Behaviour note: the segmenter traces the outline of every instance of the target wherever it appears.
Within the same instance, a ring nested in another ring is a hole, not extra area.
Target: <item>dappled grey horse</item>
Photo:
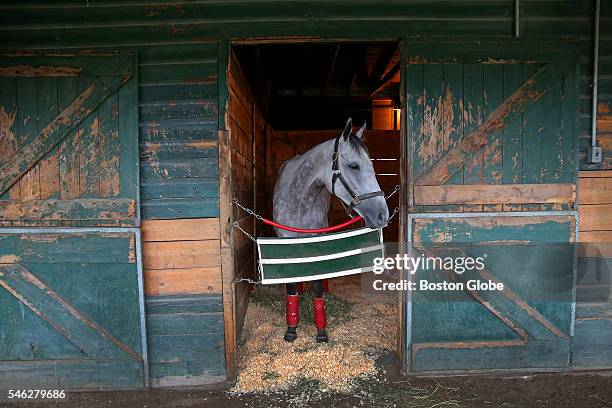
[[[315,229],[328,227],[328,216],[332,194],[340,200],[348,213],[355,212],[363,217],[367,226],[375,229],[383,227],[387,224],[389,217],[387,203],[376,179],[374,169],[364,142],[365,124],[354,134],[352,126],[352,120],[349,118],[343,131],[337,138],[323,142],[303,154],[299,154],[284,163],[279,172],[273,195],[273,215],[276,222],[298,228]],[[298,292],[298,283],[287,284],[286,308],[287,330],[284,337],[285,341],[294,341],[297,337],[297,326],[299,321]],[[314,282],[314,296],[313,300],[315,325],[317,329],[316,342],[327,342],[325,307],[323,296],[323,281],[318,280]],[[303,234],[275,228],[276,234],[280,237],[307,236]]]

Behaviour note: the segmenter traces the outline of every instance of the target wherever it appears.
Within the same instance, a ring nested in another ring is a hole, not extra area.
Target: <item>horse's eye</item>
[[[350,163],[349,166],[350,169],[353,170],[359,170],[360,168],[359,164],[357,163]]]

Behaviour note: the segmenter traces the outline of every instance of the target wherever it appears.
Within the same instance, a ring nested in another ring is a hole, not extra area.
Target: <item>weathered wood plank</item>
[[[60,198],[65,199],[74,199],[79,197],[79,190],[78,186],[79,178],[79,159],[76,147],[82,134],[77,125],[58,145],[60,173]],[[68,108],[79,94],[79,82],[83,82],[84,78],[58,78],[58,104],[61,111]]]
[[[86,116],[79,126],[79,129],[82,133],[75,148],[77,153],[79,164],[79,178],[77,186],[78,198],[90,198],[99,197],[100,193],[100,166],[101,162],[99,137],[100,125],[99,110],[97,109]],[[82,93],[86,88],[86,82],[82,81],[79,84],[79,92]],[[94,77],[90,81],[94,83]],[[108,99],[100,104],[106,103]]]
[[[86,55],[79,55],[78,53],[62,52],[61,54],[39,53],[33,53],[29,56],[22,53],[3,53],[0,59],[0,76],[17,77],[76,77],[86,75],[96,76],[101,75],[127,75],[131,73],[130,55],[124,54],[115,54],[97,55],[90,53]]]
[[[208,268],[192,268],[178,269],[144,270],[145,292],[146,296],[176,295],[181,294],[196,294],[221,293],[222,288],[220,267],[212,267]]]
[[[572,365],[577,368],[585,369],[606,368],[612,367],[612,318],[603,318],[599,319],[576,319],[575,334],[572,343]]]
[[[111,95],[98,109],[98,114],[100,122],[99,133],[99,143],[100,165],[99,173],[100,197],[117,197],[120,193],[120,179],[119,175],[120,163],[120,147],[118,123],[119,109],[119,100],[118,95]]]
[[[185,241],[219,239],[219,222],[218,218],[196,218],[194,219],[158,220],[143,220],[141,226],[142,236],[143,242],[162,241]]]
[[[210,350],[212,355],[223,352],[223,333],[220,331],[204,333],[175,335],[155,335],[149,337],[149,361],[153,363],[167,363],[179,361],[200,361]]]
[[[41,131],[31,143],[20,150],[12,160],[1,167],[0,171],[4,176],[0,181],[0,194],[4,192],[17,181],[31,168],[35,165],[74,128],[103,102],[110,95],[118,89],[127,79],[122,77],[104,77],[97,80],[78,96],[76,100]]]
[[[466,136],[457,146],[446,153],[432,166],[428,172],[418,177],[414,184],[421,185],[437,185],[444,184],[464,163],[474,153],[482,149],[486,144],[488,135],[503,130],[505,126],[526,109],[532,101],[538,100],[550,87],[550,82],[546,80],[550,73],[549,66],[544,66],[528,79],[493,112],[478,129]]]
[[[498,204],[511,203],[515,204],[532,203],[573,203],[575,199],[575,184],[501,184],[499,185],[454,185],[432,186],[414,186],[414,195],[415,205],[436,205],[459,204]]]
[[[222,351],[208,351],[206,359],[198,361],[183,361],[163,363],[151,363],[150,367],[151,377],[151,384],[155,387],[197,386],[222,383],[226,380],[225,373],[225,369]]]
[[[579,204],[612,204],[612,173],[608,178],[600,177],[579,177]]]
[[[205,217],[219,217],[219,199],[215,197],[210,198],[184,199],[175,199],[147,200],[143,201],[141,206],[143,218],[156,219],[188,218]]]
[[[12,159],[19,149],[19,137],[17,117],[17,80],[13,78],[0,78],[0,135],[0,166]],[[17,183],[3,194],[0,194],[0,199],[20,199],[20,195],[19,184]]]
[[[44,234],[10,234],[0,235],[0,261],[7,264],[22,263],[33,264],[82,263],[86,262],[87,264],[110,263],[116,264],[123,263],[135,263],[135,247],[133,234],[129,233],[46,233]]]
[[[143,242],[143,265],[145,269],[165,269],[188,268],[199,268],[220,267],[219,250],[219,240],[208,240],[206,241],[184,241],[162,242]]]
[[[447,344],[414,344],[412,350],[413,370],[424,371],[468,370],[497,369],[522,369],[526,367],[537,368],[567,368],[570,345],[568,341],[530,341],[523,344],[516,342],[501,342],[480,343],[471,344],[467,342],[461,345],[455,342]]]
[[[20,143],[20,150],[16,156],[31,143],[39,132],[39,124],[37,104],[38,96],[37,82],[36,78],[18,78],[17,83],[17,111],[18,128]],[[22,175],[23,177],[19,180],[21,199],[23,201],[35,200],[40,198],[40,176],[38,167],[31,166]],[[0,193],[3,192],[1,188],[2,180],[0,180]],[[0,169],[0,174],[4,173]]]
[[[214,312],[212,313],[191,313],[169,314],[149,314],[147,317],[147,333],[150,336],[165,335],[182,335],[189,334],[212,333],[222,334],[223,316],[222,312]]]
[[[38,81],[38,119],[41,126],[44,126],[55,118],[59,112],[58,97],[58,82],[57,78],[40,78]],[[40,175],[40,199],[54,198],[56,199],[60,197],[59,190],[60,186],[59,163],[59,157],[57,147],[38,164]]]
[[[78,360],[19,361],[0,362],[0,383],[3,387],[16,389],[39,388],[66,389],[89,389],[93,390],[108,389],[142,389],[144,385],[142,364],[134,361],[122,360],[92,360],[80,359]]]
[[[148,315],[173,315],[179,313],[223,313],[223,300],[221,294],[208,294],[204,295],[147,296],[146,300],[146,311]]]
[[[580,224],[579,227],[581,231],[608,231],[612,230],[612,204],[599,204],[595,205],[579,205]]]
[[[233,207],[232,202],[233,194],[232,171],[231,137],[229,131],[219,131],[219,180],[220,196],[219,200],[220,214],[219,218],[220,242],[220,256],[222,276],[223,294],[224,328],[226,373],[228,381],[233,382],[237,374],[238,365],[237,356],[237,349],[235,303],[235,296],[233,231],[231,224]],[[223,47],[227,51],[227,44]]]
[[[6,221],[17,220],[55,220],[59,221],[68,220],[118,220],[125,221],[134,220],[136,213],[136,205],[134,200],[130,199],[89,199],[63,200],[50,199],[46,200],[34,200],[25,202],[21,202],[16,200],[6,200],[0,201],[0,220]]]
[[[612,170],[603,170],[597,171],[593,170],[595,171],[581,171],[579,175],[580,178],[608,178],[612,177]]]

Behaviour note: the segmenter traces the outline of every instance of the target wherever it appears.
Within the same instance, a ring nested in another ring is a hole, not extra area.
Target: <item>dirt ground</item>
[[[612,407],[612,372],[592,374],[545,374],[525,376],[507,376],[403,377],[396,370],[395,329],[385,317],[395,315],[395,305],[360,293],[358,285],[341,285],[328,297],[328,317],[331,341],[327,344],[317,344],[313,342],[312,311],[307,296],[300,300],[302,319],[299,340],[290,345],[282,341],[284,303],[282,294],[253,296],[240,345],[239,382],[231,389],[215,388],[109,392],[67,392],[66,399],[59,401],[19,401],[6,399],[7,392],[0,389],[0,407],[132,408],[217,407],[231,408],[306,407],[363,407],[400,408],[494,407],[505,408],[521,407],[588,408]],[[299,362],[289,368],[287,362]],[[327,364],[319,364],[322,358]]]
[[[248,395],[230,398],[223,390],[163,390],[120,392],[95,392],[67,393],[66,400],[53,402],[30,401],[26,402],[17,402],[0,399],[0,407],[31,407],[104,408],[112,407],[129,408],[220,407],[229,408],[248,407],[252,408],[283,407],[340,407],[344,408],[359,407],[426,407],[430,408],[459,407],[492,407],[507,408],[520,407],[591,408],[612,407],[612,376],[546,374],[523,377],[481,377],[477,376],[461,377],[396,379],[378,382],[374,380],[366,382],[355,391],[349,394],[336,393],[320,395],[313,386],[310,392],[304,392],[304,388],[309,389],[309,385],[305,384],[292,391],[286,391],[264,395]]]

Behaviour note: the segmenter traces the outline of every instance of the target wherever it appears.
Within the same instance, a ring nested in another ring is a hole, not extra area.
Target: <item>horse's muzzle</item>
[[[367,226],[373,229],[378,229],[386,226],[389,219],[389,212],[386,200],[382,197],[376,197],[371,199],[362,201],[361,203],[354,208],[364,219]]]

